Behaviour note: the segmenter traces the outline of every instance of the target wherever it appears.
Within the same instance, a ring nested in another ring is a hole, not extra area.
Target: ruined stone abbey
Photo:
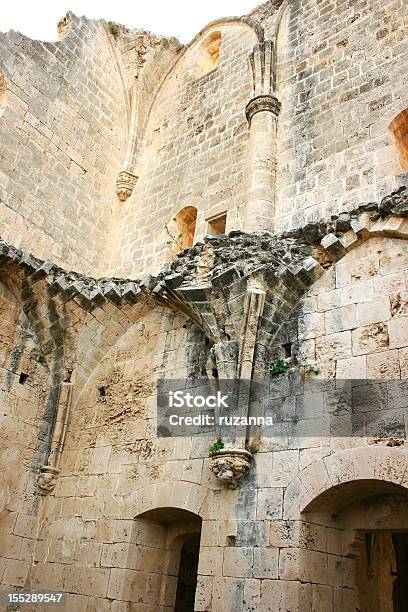
[[[58,42],[38,42],[11,30],[0,37],[0,610],[110,612],[407,612],[408,608],[408,244],[408,4],[406,0],[269,0],[246,16],[221,19],[205,26],[188,45],[142,30],[68,14],[58,23]],[[183,381],[188,389],[201,380],[218,393],[230,380],[238,390],[230,415],[242,419],[237,428],[172,432],[158,423],[158,381]],[[63,592],[63,604],[14,603],[5,593]],[[259,416],[270,416],[274,425],[257,425]]]

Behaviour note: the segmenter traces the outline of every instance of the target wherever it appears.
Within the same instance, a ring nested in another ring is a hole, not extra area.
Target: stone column
[[[275,53],[273,43],[269,41],[265,41],[255,46],[249,58],[249,63],[252,75],[253,96],[247,105],[245,110],[250,130],[249,145],[249,183],[243,231],[266,230],[272,230],[274,225],[275,182],[276,170],[276,153],[277,123],[280,107],[280,103],[275,94]]]

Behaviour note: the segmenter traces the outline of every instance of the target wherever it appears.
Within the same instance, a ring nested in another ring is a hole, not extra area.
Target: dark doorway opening
[[[408,533],[396,532],[392,534],[392,540],[395,552],[395,576],[393,594],[394,612],[404,612],[408,611]]]
[[[408,612],[408,533],[404,531],[378,531],[366,531],[364,539],[364,545],[358,558],[357,565],[357,573],[360,597],[359,611],[364,612]]]
[[[175,612],[194,612],[195,593],[197,584],[197,573],[199,557],[200,539],[200,534],[195,534],[187,536],[181,548],[175,607]]]

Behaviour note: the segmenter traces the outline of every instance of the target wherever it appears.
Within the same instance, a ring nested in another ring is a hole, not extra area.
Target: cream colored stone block
[[[358,356],[385,350],[389,348],[389,339],[387,323],[377,323],[362,327],[352,331],[352,345],[353,355]]]
[[[303,582],[309,582],[321,584],[327,584],[327,554],[315,551],[292,548],[285,548],[280,550],[279,559],[279,578],[285,580],[299,580]]]
[[[211,609],[212,601],[213,578],[208,576],[201,576],[199,575],[197,579],[197,583],[195,601],[195,608],[196,612],[206,612]]]
[[[326,528],[322,526],[299,520],[285,520],[281,521],[271,521],[270,525],[269,542],[270,546],[274,548],[284,548],[297,547],[325,552],[327,544],[326,539]]]
[[[282,518],[283,510],[283,488],[267,488],[263,489],[259,489],[258,492],[256,514],[257,520],[265,520],[278,519]]]
[[[25,586],[31,564],[29,562],[12,559],[8,559],[6,563],[5,569],[3,575],[3,584],[8,586],[17,587],[23,587]]]
[[[300,519],[300,513],[305,506],[310,495],[302,481],[297,476],[287,487],[284,493],[284,519]]]
[[[338,308],[342,305],[341,303],[342,289],[336,289],[329,291],[322,291],[317,297],[318,302],[317,309],[320,312],[330,311],[332,309]]]
[[[408,451],[405,450],[398,447],[386,448],[382,447],[377,449],[375,472],[375,477],[380,480],[385,480],[390,482],[401,483],[408,467]]]
[[[261,453],[256,453],[253,460],[255,464],[257,483],[259,487],[270,487],[272,464],[272,457],[271,453]]]
[[[148,579],[148,575],[145,573],[127,569],[119,569],[113,568],[110,572],[110,577],[109,574],[109,570],[102,570],[107,573],[107,579],[106,583],[107,587],[107,598],[136,602],[141,602],[145,603],[147,601]]]
[[[355,357],[351,357],[346,359],[341,359],[337,360],[336,365],[336,378],[341,379],[363,379],[367,378],[367,369],[366,356],[359,356]]]
[[[244,584],[244,602],[243,600],[244,609],[249,610],[260,610],[260,581],[256,579],[245,579]]]
[[[344,305],[364,303],[372,301],[376,297],[373,286],[374,278],[361,278],[341,288],[341,304]]]
[[[79,497],[76,501],[77,507],[80,505],[82,517],[87,520],[93,520],[97,519],[102,518],[104,514],[105,508],[104,500],[102,498],[92,497],[84,497],[79,503]]]
[[[373,283],[374,291],[376,296],[381,295],[385,295],[391,297],[396,294],[405,292],[407,288],[406,280],[404,276],[397,272],[395,273],[387,274],[383,276],[373,278]]]
[[[211,612],[229,612],[233,610],[242,608],[244,596],[244,579],[226,577],[214,578],[213,585],[213,595]]]
[[[354,468],[354,473],[355,479],[373,479],[375,476],[375,468],[377,457],[377,449],[374,447],[364,446],[366,447],[353,448],[351,451]]]
[[[330,360],[351,357],[351,331],[344,331],[334,334],[329,334],[331,335],[321,337],[316,340],[316,357],[319,364],[323,364]]]
[[[356,317],[356,309],[353,303],[349,305],[327,311],[325,315],[325,328],[326,334],[334,334],[346,330],[355,328],[357,324]]]
[[[200,545],[203,546],[214,546],[216,547],[223,544],[219,542],[218,531],[218,521],[208,520],[203,520],[201,528],[201,532]]]
[[[91,474],[102,474],[108,472],[109,466],[109,462],[112,449],[110,445],[105,447],[98,447],[93,449],[93,452],[91,462],[89,469]]]
[[[109,569],[91,568],[82,566],[64,565],[63,582],[63,589],[75,593],[97,597],[104,597],[106,596],[109,577]]]
[[[31,588],[34,590],[42,590],[51,591],[53,590],[58,591],[61,587],[63,583],[63,573],[64,565],[56,563],[45,563],[33,566],[30,574]]]
[[[22,545],[23,540],[21,536],[10,534],[0,534],[0,549],[2,552],[2,556],[13,559],[18,559]]]
[[[253,575],[255,578],[266,579],[273,579],[278,577],[278,564],[279,550],[276,548],[265,548],[255,547],[253,553],[254,557],[253,562]]]
[[[400,348],[408,346],[408,317],[399,317],[393,319],[388,322],[389,342],[390,348]]]
[[[271,480],[271,487],[286,487],[296,475],[298,471],[299,459],[299,451],[295,450],[288,450],[286,451],[281,451],[273,453],[273,458]]]
[[[222,576],[223,554],[223,547],[207,547],[203,546],[200,550],[199,564],[198,569],[198,573],[202,575],[213,576]]]
[[[144,572],[158,574],[162,574],[164,567],[164,559],[163,550],[159,548],[154,548],[147,546],[141,548],[141,568]]]
[[[299,339],[302,340],[312,339],[322,335],[324,328],[324,315],[321,313],[312,313],[310,314],[305,314],[303,318],[299,320]]]
[[[261,584],[261,601],[260,612],[303,612],[301,597],[301,586],[299,582],[283,580],[263,580]]]
[[[408,378],[408,348],[403,348],[398,351],[399,360],[401,376],[402,379]]]
[[[75,545],[74,556],[74,560],[78,565],[82,565],[94,567],[99,567],[101,563],[102,545],[101,543],[87,542],[77,542]]]
[[[254,562],[254,548],[236,547],[225,547],[224,552],[223,569],[222,573],[224,576],[237,577],[252,577],[252,574]]]
[[[313,599],[312,612],[326,612],[332,608],[332,587],[323,585],[313,585],[312,594],[313,592]]]
[[[383,297],[377,296],[376,299],[370,302],[365,302],[357,305],[357,320],[360,325],[365,325],[385,321],[391,318],[390,301],[388,297]]]
[[[325,463],[320,461],[311,464],[299,473],[298,477],[306,488],[309,494],[315,497],[327,488],[329,488],[330,479]]]
[[[347,451],[335,453],[324,458],[323,462],[326,468],[331,484],[334,486],[341,483],[350,481],[354,479],[354,470],[353,457],[351,453]]]
[[[400,379],[400,366],[398,350],[387,350],[389,351],[367,355],[367,377],[370,379]]]
[[[200,484],[202,479],[203,465],[203,459],[190,459],[183,462],[181,468],[182,479],[192,483]]]

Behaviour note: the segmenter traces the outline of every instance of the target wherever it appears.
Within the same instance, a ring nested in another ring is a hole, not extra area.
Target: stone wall
[[[125,146],[128,115],[124,88],[120,75],[118,61],[106,24],[73,18],[73,22],[62,40],[51,44],[34,41],[14,31],[0,35],[1,68],[4,74],[6,86],[5,107],[0,116],[1,141],[0,145],[1,163],[0,183],[1,197],[1,215],[0,232],[3,239],[30,249],[38,256],[51,259],[69,268],[96,274],[101,273],[105,266],[103,258],[113,211],[117,203],[114,188]]]
[[[133,276],[146,270],[155,271],[162,264],[175,256],[171,248],[178,231],[171,219],[185,206],[198,207],[196,241],[207,232],[206,219],[219,213],[228,212],[227,231],[240,225],[239,210],[244,204],[247,185],[246,154],[248,131],[244,108],[250,97],[250,74],[246,64],[247,58],[258,38],[255,33],[247,24],[226,22],[207,28],[182,55],[153,99],[141,149],[135,171],[139,177],[133,195],[123,207],[118,224],[117,249],[112,262],[112,271],[116,274]],[[199,47],[212,31],[220,31],[222,37],[219,67],[200,77],[198,58]]]
[[[13,294],[14,287],[9,288],[0,281],[0,347],[0,396],[1,418],[0,453],[1,486],[0,507],[0,535],[2,554],[0,565],[4,583],[14,587],[21,587],[25,584],[31,564],[37,530],[38,499],[36,493],[36,480],[38,471],[45,459],[47,450],[46,441],[52,419],[49,410],[47,390],[50,386],[50,377],[47,365],[39,349],[36,336],[27,318],[21,311],[21,306],[18,296]]]
[[[382,3],[345,1],[324,3],[297,0],[287,4],[288,15],[283,18],[279,35],[278,97],[283,102],[279,121],[278,146],[277,216],[279,230],[301,225],[306,221],[315,220],[337,211],[349,209],[362,202],[376,201],[386,194],[395,183],[395,176],[403,171],[389,126],[391,122],[406,106],[406,59],[408,50],[406,33],[407,5],[403,0],[390,0]]]
[[[252,14],[263,22],[271,39],[280,19],[278,89],[283,108],[279,118],[277,232],[244,233],[243,214],[248,186],[248,126],[244,110],[252,91],[246,59],[261,31],[240,19],[211,24],[185,49],[162,39],[76,18],[61,43],[35,43],[13,32],[1,36],[6,84],[0,151],[6,189],[2,235],[26,250],[0,242],[0,399],[1,405],[0,470],[3,479],[0,493],[1,589],[63,590],[67,596],[66,608],[86,612],[171,612],[174,608],[180,552],[186,536],[201,534],[195,612],[348,612],[369,607],[357,600],[369,587],[364,533],[386,531],[385,544],[393,531],[408,531],[407,393],[394,397],[391,383],[408,376],[408,189],[402,188],[377,203],[397,180],[398,156],[386,131],[390,119],[402,110],[402,20],[408,15],[400,0],[383,3],[302,3],[295,1],[288,4],[271,1]],[[157,437],[156,384],[158,379],[243,378],[266,382],[271,406],[283,419],[273,437],[251,428],[226,451],[230,475],[221,474],[208,437]],[[322,413],[318,394],[292,394],[293,380],[310,390],[319,379],[331,398],[330,409],[338,424],[346,414],[337,394],[347,379],[378,381],[381,396],[360,402],[359,420],[376,411],[374,428],[367,419],[362,436],[312,429]],[[195,245],[174,259],[171,219],[185,205],[198,208]],[[114,198],[116,176],[128,161],[139,177],[132,195],[120,205]],[[201,45],[216,32],[221,32],[220,65],[202,75],[209,63]],[[227,235],[203,238],[209,217],[227,211]],[[30,70],[40,84],[48,77],[44,57],[53,68],[48,97],[27,76]],[[138,62],[145,35],[155,49],[142,69]],[[142,123],[135,123],[137,92],[152,98],[140,105]],[[389,567],[381,566],[385,585],[390,589]],[[119,50],[126,70],[121,79]],[[95,280],[102,271],[115,276]],[[382,589],[370,589],[375,599]],[[68,273],[68,266],[85,273]],[[153,61],[163,49],[162,62]]]

